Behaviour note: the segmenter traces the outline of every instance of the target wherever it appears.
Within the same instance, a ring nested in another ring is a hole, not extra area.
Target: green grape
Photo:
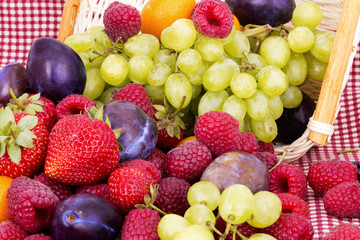
[[[197,225],[192,225],[176,233],[173,239],[174,240],[214,240],[214,238],[213,233],[209,230],[201,226]]]
[[[129,64],[124,57],[118,54],[113,54],[107,57],[106,57],[102,64],[101,65],[101,69],[100,67],[101,74],[106,83],[110,84],[111,85],[116,85],[122,83],[126,78],[128,74],[129,70]]]
[[[264,119],[259,121],[252,119],[251,120],[251,127],[252,131],[258,139],[264,142],[269,143],[273,141],[277,135],[277,125],[274,119],[271,115],[272,114],[268,114]]]
[[[191,100],[192,96],[192,88],[191,84],[185,75],[180,73],[172,73],[168,78],[165,83],[164,89],[166,98],[172,106],[176,108],[176,109],[180,107],[181,102],[182,102],[184,97],[185,97],[185,101],[182,107],[183,108],[187,107]]]
[[[308,52],[303,55],[305,56],[307,63],[307,78],[318,81],[323,81],[327,68],[327,63],[320,61],[313,56],[310,52]]]
[[[202,64],[200,68],[197,72],[193,73],[186,73],[186,75],[191,83],[194,85],[202,85],[203,81],[203,76],[205,72],[206,72],[209,67],[210,64],[208,62],[204,61],[202,61]]]
[[[292,52],[288,63],[282,70],[288,77],[289,84],[296,86],[298,86],[304,83],[306,79],[308,69],[307,65],[307,61],[304,55],[300,53],[296,53]]]
[[[283,68],[288,62],[290,58],[291,52],[290,48],[287,42],[283,37],[277,36],[269,36],[264,40],[260,46],[259,54],[260,52],[260,54],[265,60],[268,65],[274,65],[280,68]]]
[[[316,4],[312,2],[308,1],[310,2],[304,2],[297,5],[293,12],[292,18],[293,22],[293,25],[296,27],[301,26],[305,26],[309,28],[310,30],[314,30],[321,22],[322,18],[322,11],[320,7]]]
[[[245,72],[250,74],[255,77],[260,70],[267,65],[267,64],[263,57],[256,53],[249,53],[245,58],[245,56],[241,58],[241,66],[240,66]],[[248,65],[248,66],[244,68],[244,65]]]
[[[156,53],[153,59],[153,60],[155,64],[160,63],[167,64],[171,69],[173,73],[175,71],[176,63],[176,53],[174,50],[166,49],[162,49]]]
[[[314,34],[308,27],[304,26],[300,26],[291,30],[289,34],[287,39],[290,49],[295,52],[299,53],[303,53],[309,51],[313,46],[315,41],[315,37]]]
[[[287,75],[278,67],[274,65],[269,65],[261,69],[257,76],[258,80],[258,88],[264,91],[265,94],[269,96],[278,96],[282,94],[287,88],[289,84],[289,81]]]
[[[88,70],[92,68],[91,65],[89,58],[89,57],[86,53],[82,52],[79,52],[78,54],[82,61],[84,65],[86,70]]]
[[[158,224],[158,226],[157,231],[160,239],[163,240],[173,240],[174,236],[179,232],[192,225],[190,222],[180,215],[170,213],[163,216]]]
[[[153,86],[149,84],[145,84],[144,87],[150,99],[154,101],[152,102],[163,103],[164,103],[165,93],[164,89],[164,85],[160,86]]]
[[[166,27],[161,33],[160,40],[160,41],[162,45],[166,48],[171,49],[173,49],[172,45],[171,47],[170,37],[169,39],[170,34],[169,36],[171,26]]]
[[[234,95],[232,95],[224,102],[222,112],[226,112],[233,116],[234,117],[240,122],[244,119],[246,112],[246,105],[244,100]]]
[[[202,91],[202,86],[200,85],[195,85],[191,84],[192,88],[192,100],[198,97],[198,95],[199,97]]]
[[[213,211],[217,208],[220,200],[220,192],[217,186],[211,182],[205,181],[200,181],[191,185],[188,191],[187,196],[187,200],[191,207],[192,206],[199,204],[204,204],[209,210]]]
[[[189,48],[180,52],[177,59],[177,64],[180,70],[184,72],[185,73],[194,73],[198,71],[201,67],[202,63],[202,59],[200,54],[194,49],[190,48]]]
[[[93,45],[95,41],[94,37],[89,34],[85,33],[79,33],[71,35],[64,40],[64,43],[70,47],[76,52],[84,52],[90,49]]]
[[[160,48],[160,44],[158,39],[154,36],[150,34],[141,33],[143,34],[138,34],[131,37],[125,42],[124,47],[124,51],[131,59],[133,56],[142,55],[146,55],[150,57],[151,58],[153,58]]]
[[[204,73],[203,78],[203,87],[209,91],[219,91],[225,89],[230,86],[230,82],[234,75],[240,72],[239,66],[234,60],[228,59],[223,59],[218,61],[208,68],[208,70]]]
[[[127,85],[127,84],[131,82],[130,78],[129,77],[128,75],[125,80],[119,84],[113,85],[113,86],[122,88],[123,87]],[[112,86],[111,84],[110,86]]]
[[[205,205],[201,204],[197,204],[189,207],[184,214],[184,218],[188,220],[191,224],[198,225],[199,225],[210,230],[213,228],[211,226],[215,226],[216,220],[214,213]],[[212,224],[211,225],[210,227],[208,224]]]
[[[225,189],[220,196],[220,200],[218,209],[221,217],[223,218],[223,220],[232,224],[239,224],[243,223],[249,219],[253,213],[254,209],[255,202],[254,201],[254,197],[250,189],[246,186],[242,184],[233,184]]]
[[[192,20],[183,18],[181,18],[172,23],[172,24],[169,29],[167,34],[168,34],[167,39],[171,46],[171,49],[173,49],[177,51],[182,51],[189,48],[194,44],[196,36],[196,30]]]
[[[89,98],[89,99],[94,100],[99,97],[102,93],[104,89],[105,85],[105,82],[101,75],[100,69],[94,68],[93,68],[86,71],[86,77],[87,75],[86,83],[84,91],[82,95]]]
[[[223,56],[224,52],[224,47],[220,39],[210,38],[203,36],[201,36],[195,41],[194,48],[197,52],[198,51],[204,61],[213,62],[217,61],[218,60]]]
[[[270,110],[270,106],[269,102],[268,97],[262,90],[257,89],[255,93],[250,97],[245,99],[247,114],[253,119],[259,121],[263,120],[269,114]]]
[[[222,43],[224,46],[229,43],[232,42],[235,37],[237,29],[236,31],[235,27],[233,27],[231,32],[230,33],[226,38],[220,39]]]
[[[105,104],[107,104],[118,91],[121,88],[117,87],[111,87],[109,88],[108,88],[104,91],[103,92],[99,98],[99,101]]]
[[[283,110],[283,104],[281,99],[280,96],[275,96],[273,97],[268,97],[270,106],[270,111],[269,113],[274,119],[275,120],[282,116]]]
[[[238,30],[235,30],[235,35],[232,41],[225,45],[224,48],[226,52],[230,55],[234,57],[240,58],[241,57],[245,54],[248,54],[250,51],[250,44],[249,40],[246,35],[242,32]]]
[[[262,233],[256,233],[252,235],[247,239],[250,240],[277,240],[277,239],[270,235]]]
[[[162,63],[156,63],[148,73],[147,80],[148,83],[153,86],[159,86],[164,85],[166,80],[172,73],[170,66],[166,64]]]
[[[243,121],[243,126],[244,130],[242,131],[251,132],[252,132],[251,125],[251,119],[249,115],[247,114],[246,114]]]
[[[107,48],[110,49],[112,46],[111,40],[109,38],[105,30],[104,26],[95,26],[86,30],[85,33],[89,34],[94,37],[95,41],[103,45]]]
[[[280,215],[282,211],[282,204],[280,198],[275,194],[269,191],[260,191],[256,193],[255,192],[254,197],[255,205],[252,217],[246,222],[250,225],[257,228],[264,228],[268,227],[276,222]]]
[[[150,72],[154,65],[153,59],[146,55],[136,55],[131,58],[129,62],[129,78],[130,78],[132,82],[141,84],[143,85],[147,83],[148,76]]]
[[[198,109],[198,116],[200,116],[205,113],[211,111],[222,111],[222,108],[224,103],[229,96],[228,92],[225,90],[221,90],[216,92],[208,91],[202,95],[202,96],[199,102]]]
[[[90,67],[93,68],[100,68],[102,64],[106,57],[105,51],[105,47],[101,44],[97,42],[94,42],[94,43],[90,49],[84,52],[88,57],[90,62]]]
[[[323,62],[328,63],[329,61],[333,45],[334,39],[334,33],[333,33],[329,31],[317,31],[315,34],[315,42],[313,46],[310,51],[313,56],[319,60]]]
[[[289,86],[282,95],[280,95],[281,100],[282,100],[284,108],[295,108],[299,106],[301,104],[303,97],[301,90],[298,87],[290,85]]]
[[[251,74],[244,72],[234,75],[234,76],[230,82],[230,87],[233,94],[240,98],[247,98],[251,96],[255,93],[257,89],[257,85],[258,85],[256,80]]]

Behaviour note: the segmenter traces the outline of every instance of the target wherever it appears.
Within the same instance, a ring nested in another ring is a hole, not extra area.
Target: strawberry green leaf
[[[174,132],[174,127],[170,126],[169,125],[166,129],[167,133],[170,137],[174,137],[175,133]]]
[[[180,128],[181,127],[178,126],[174,127],[174,134],[177,139],[180,139],[180,135],[181,131],[180,133]]]
[[[44,111],[42,106],[41,106],[37,104],[32,104],[34,103],[30,104],[26,107],[25,111],[28,113],[32,115],[34,115],[39,112],[43,112]]]
[[[25,99],[28,98],[28,100],[31,100],[29,101],[34,102],[40,99],[41,93],[36,93],[38,94],[35,94],[30,97],[28,97],[28,94]],[[19,100],[21,98],[20,96]],[[24,93],[23,96],[25,95]]]
[[[16,138],[15,143],[22,147],[26,148],[30,148],[33,147],[33,139],[37,137],[30,131],[28,129],[27,131],[23,131],[19,133],[18,137]]]
[[[7,151],[9,156],[12,161],[13,162],[17,164],[19,164],[21,160],[21,151],[20,146],[14,143],[9,143],[7,147]]]
[[[158,111],[162,112],[166,112],[166,108],[162,105],[155,104],[151,105]]]
[[[7,142],[9,141],[10,137],[6,136],[0,136],[0,157],[1,157],[5,154]]]
[[[167,115],[163,112],[158,111],[157,113],[156,111],[155,117],[158,119],[164,119],[166,116]]]
[[[14,115],[10,107],[0,108],[0,131],[3,131],[6,126],[9,122],[11,123],[15,123],[15,120]]]
[[[25,116],[18,121],[17,126],[18,130],[21,131],[30,130],[34,128],[38,123],[38,117],[32,115],[28,115],[26,116]]]

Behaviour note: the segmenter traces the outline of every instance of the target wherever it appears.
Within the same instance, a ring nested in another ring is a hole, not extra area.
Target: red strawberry
[[[44,172],[43,172],[36,176],[34,176],[34,180],[36,180],[42,183],[50,188],[57,197],[61,200],[65,199],[71,195],[72,195],[72,193],[69,187],[53,180],[48,177]]]
[[[12,220],[7,220],[0,223],[0,239],[9,240],[22,240],[29,235],[20,225],[16,223]]]
[[[87,185],[99,182],[109,175],[117,166],[120,156],[120,152],[115,134],[109,125],[99,119],[94,119],[78,114],[65,117],[59,120],[53,128],[50,134],[48,150],[45,162],[45,173],[52,179],[67,185]]]
[[[88,116],[87,110],[91,109],[91,107],[96,107],[96,103],[94,102],[90,99],[82,95],[76,94],[72,94],[67,96],[58,103],[55,108],[55,113],[58,120],[67,116],[77,114],[81,114],[87,116]]]
[[[2,133],[3,147],[0,151],[0,174],[14,178],[18,176],[32,176],[40,171],[43,167],[49,138],[49,134],[42,121],[38,121],[38,117],[25,113],[13,113],[9,107],[0,109],[0,119],[2,119],[0,126],[0,132]]]
[[[133,240],[137,239],[158,240],[159,238],[157,231],[157,228],[160,221],[160,217],[158,212],[151,209],[147,208],[145,209],[132,209],[129,213],[125,218],[123,226],[121,232],[121,239]]]
[[[323,197],[323,201],[325,209],[328,213],[336,217],[360,217],[360,183],[356,182],[345,182],[335,186],[327,191]]]
[[[279,193],[276,195],[280,198],[282,205],[282,212],[287,213],[297,213],[307,218],[309,218],[310,214],[309,206],[308,205],[304,200],[297,196],[293,194],[289,193]]]
[[[331,188],[343,182],[357,182],[357,167],[350,162],[345,161],[333,160],[328,160],[326,161],[319,161],[311,165],[310,166],[309,171],[307,175],[307,179],[309,183],[309,185],[317,195],[322,196]]]
[[[353,224],[349,223],[340,223],[340,224],[332,228],[328,234],[322,239],[325,240],[359,240],[360,238],[360,228],[357,226]]]
[[[154,181],[153,177],[150,172],[143,168],[128,166],[130,167],[124,167],[118,168],[112,172],[108,180],[109,193],[110,201],[114,203],[122,212],[126,213],[135,208],[135,204],[143,204],[145,195],[150,195],[150,186]]]

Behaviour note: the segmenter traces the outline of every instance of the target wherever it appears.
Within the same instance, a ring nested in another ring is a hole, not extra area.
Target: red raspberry
[[[234,23],[234,19],[231,11],[229,7],[225,2],[218,0],[202,0],[196,4],[191,14],[191,18],[197,31],[203,35],[212,38],[225,38],[229,35],[233,28]]]
[[[293,194],[287,193],[279,193],[276,195],[280,198],[282,205],[282,212],[285,213],[297,213],[307,218],[309,218],[310,214],[309,206],[308,205],[304,200],[297,196]]]
[[[129,167],[127,166],[134,167],[138,167],[143,168],[149,172],[152,175],[153,179],[153,183],[156,184],[160,182],[161,178],[161,173],[153,164],[148,161],[139,159],[135,159],[133,160],[119,163],[118,167]]]
[[[333,160],[329,160],[327,161],[319,161],[311,165],[310,166],[309,171],[307,175],[307,179],[309,183],[309,186],[313,189],[314,193],[320,196],[324,196],[325,193],[331,188],[343,182],[357,182],[357,167],[350,162],[345,161]]]
[[[239,124],[238,120],[228,113],[215,111],[211,111],[203,114],[198,118],[195,124],[194,130],[194,134],[197,140],[205,144],[209,149],[213,155],[214,158],[224,153],[232,151],[237,151],[241,142],[241,134],[239,130]]]
[[[176,148],[173,149],[167,153],[165,161],[165,167],[166,175],[170,177],[177,177],[185,180],[190,182],[198,179],[201,175],[207,166],[212,162],[212,158],[210,150],[202,143],[197,140],[192,140],[194,141],[189,141]]]
[[[82,95],[74,94],[72,94],[67,96],[58,103],[55,108],[55,113],[58,120],[59,120],[67,116],[78,114],[82,114],[86,116],[88,116],[86,109],[88,109],[88,110],[92,107],[96,107],[96,103],[91,100],[88,98]]]
[[[241,151],[246,152],[248,153],[256,156],[258,152],[258,144],[256,136],[251,132],[241,132],[240,136],[241,136],[240,140],[241,139],[238,150]]]
[[[313,239],[314,231],[313,227],[309,219],[296,213],[281,213],[279,219],[272,225],[266,228],[261,231],[274,237],[278,240],[309,240]]]
[[[252,235],[258,232],[258,229],[250,225],[246,222],[243,223],[237,226],[237,230],[244,236],[248,238]],[[216,222],[215,227],[222,233],[224,233],[226,229],[226,225],[227,223],[220,217],[219,217]],[[230,230],[228,234],[225,239],[226,240],[232,240],[233,238],[233,232]],[[214,232],[214,236],[217,240],[221,237],[219,235]],[[235,240],[240,240],[242,239],[238,236],[236,236]]]
[[[267,152],[275,154],[273,153],[275,153],[274,146],[273,147],[272,143],[266,143],[260,140],[258,140],[258,149],[259,147],[258,151],[261,152]]]
[[[134,209],[129,212],[125,219],[121,232],[121,239],[144,239],[155,240],[159,239],[157,232],[158,223],[160,222],[160,217],[157,211],[148,208],[146,209]]]
[[[110,39],[114,42],[118,41],[123,43],[129,38],[139,33],[142,25],[142,21],[139,10],[133,6],[115,1],[105,10],[104,14],[103,23],[106,31]]]
[[[151,117],[155,116],[154,115],[154,110],[151,104],[150,98],[149,97],[143,85],[135,83],[130,83],[125,86],[119,89],[117,93],[113,96],[113,100],[121,100],[131,102],[138,106],[147,114]]]
[[[306,176],[303,170],[298,166],[292,164],[286,163],[282,163],[270,172],[270,179],[269,190],[275,193],[282,193],[287,192],[296,195],[302,199],[305,199],[307,191],[307,183]]]
[[[162,176],[166,175],[165,174],[165,161],[166,155],[164,152],[157,148],[154,148],[153,152],[150,155],[146,160],[150,162],[160,171]]]
[[[59,201],[65,199],[71,195],[72,195],[72,193],[69,187],[51,179],[43,172],[36,176],[34,176],[34,180],[36,180],[42,183],[50,188],[54,194],[58,197]]]
[[[360,228],[357,226],[353,224],[349,223],[340,223],[340,224],[332,228],[328,234],[322,239],[325,240],[356,240],[360,239]]]
[[[185,180],[173,177],[167,177],[162,179],[159,185],[158,190],[157,196],[155,201],[155,205],[162,210],[168,214],[171,213],[177,214],[183,216],[185,212],[190,206],[187,200],[187,194],[189,189],[191,185]]]
[[[323,197],[323,201],[325,209],[328,213],[336,217],[360,217],[360,183],[356,182],[345,182],[337,185],[327,191]]]
[[[258,152],[257,157],[266,165],[269,170],[273,168],[278,162],[279,160],[275,154],[268,152]]]
[[[54,194],[50,188],[40,182],[24,176],[21,176],[14,179],[8,189],[7,195],[8,203],[8,209],[10,214],[16,222],[20,225],[27,231],[33,233],[46,229],[49,225],[50,216],[53,208],[54,208],[58,201],[58,197]]]
[[[93,184],[85,186],[82,186],[76,189],[76,193],[89,193],[97,195],[101,197],[106,200],[108,200],[110,201],[108,189],[108,185],[105,183],[101,183],[103,184]]]
[[[52,237],[48,236],[44,234],[38,233],[40,234],[34,234],[29,236],[23,239],[26,240],[52,240]]]
[[[0,239],[9,240],[22,240],[29,235],[22,227],[12,220],[7,220],[0,223]]]

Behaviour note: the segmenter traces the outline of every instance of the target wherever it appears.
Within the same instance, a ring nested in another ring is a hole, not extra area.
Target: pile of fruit
[[[246,9],[236,1],[202,0],[198,2],[192,1],[149,0],[141,12],[131,6],[117,2],[111,3],[104,13],[104,24],[70,36],[63,42],[45,37],[34,40],[29,53],[26,67],[17,62],[9,63],[0,73],[0,239],[15,240],[44,239],[48,240],[123,239],[142,239],[181,240],[194,239],[305,240],[313,238],[314,230],[309,218],[309,207],[305,201],[308,185],[323,199],[326,212],[337,217],[360,217],[358,167],[351,163],[338,161],[324,161],[312,165],[307,175],[299,166],[281,162],[274,153],[274,142],[290,143],[301,135],[315,107],[314,101],[299,89],[309,79],[322,81],[332,47],[333,33],[317,30],[322,14],[318,6],[309,2],[297,6],[291,1],[279,8],[271,5]],[[335,228],[323,239],[360,239],[360,229],[350,224],[344,224]],[[256,8],[277,10],[269,18],[256,18]],[[283,25],[292,19],[294,27],[289,29]],[[243,10],[253,13],[246,17]]]

